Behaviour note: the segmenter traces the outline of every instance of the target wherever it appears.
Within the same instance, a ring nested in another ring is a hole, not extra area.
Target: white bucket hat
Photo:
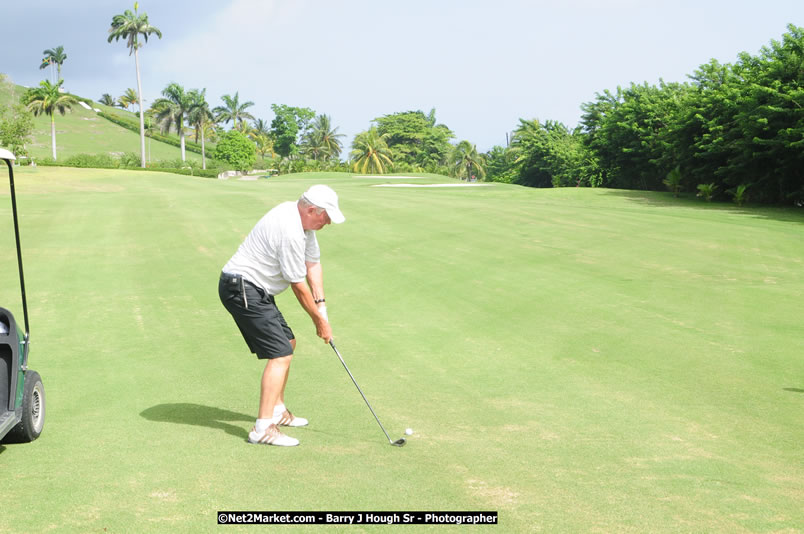
[[[303,194],[303,198],[317,207],[325,209],[329,217],[333,223],[338,224],[345,222],[345,218],[338,206],[338,197],[334,190],[325,185],[313,185]]]

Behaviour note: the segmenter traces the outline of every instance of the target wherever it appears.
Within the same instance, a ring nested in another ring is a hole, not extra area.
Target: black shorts
[[[222,273],[219,283],[219,296],[224,306],[233,317],[249,348],[260,359],[272,359],[292,355],[293,349],[290,343],[295,337],[275,303],[274,297],[268,294],[262,289],[238,275]]]

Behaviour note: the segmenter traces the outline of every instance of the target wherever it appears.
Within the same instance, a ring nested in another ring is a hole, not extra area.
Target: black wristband
[[[323,297],[322,299],[314,300],[315,305],[316,304],[320,303],[325,302],[325,300]]]

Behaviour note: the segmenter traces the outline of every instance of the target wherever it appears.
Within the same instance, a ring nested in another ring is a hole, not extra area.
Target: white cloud
[[[279,0],[236,0],[221,7],[219,11],[204,14],[205,18],[195,20],[192,27],[185,28],[184,36],[166,39],[155,58],[151,58],[150,72],[158,78],[182,83],[186,87],[208,87],[215,92],[234,92],[238,86],[246,87],[266,81],[261,69],[274,66],[270,58],[277,54],[277,49],[293,43],[283,43],[277,36],[276,28],[296,17],[305,5],[306,1],[283,2]]]

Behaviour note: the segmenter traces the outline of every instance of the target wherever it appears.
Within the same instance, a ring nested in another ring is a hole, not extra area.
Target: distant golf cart
[[[15,156],[7,150],[0,148],[0,157],[8,167],[11,199],[25,330],[23,332],[10,311],[0,306],[0,441],[19,442],[29,442],[35,440],[41,433],[44,425],[45,407],[45,397],[43,385],[39,374],[27,367],[29,352],[29,328],[17,213],[13,174],[13,163]]]

